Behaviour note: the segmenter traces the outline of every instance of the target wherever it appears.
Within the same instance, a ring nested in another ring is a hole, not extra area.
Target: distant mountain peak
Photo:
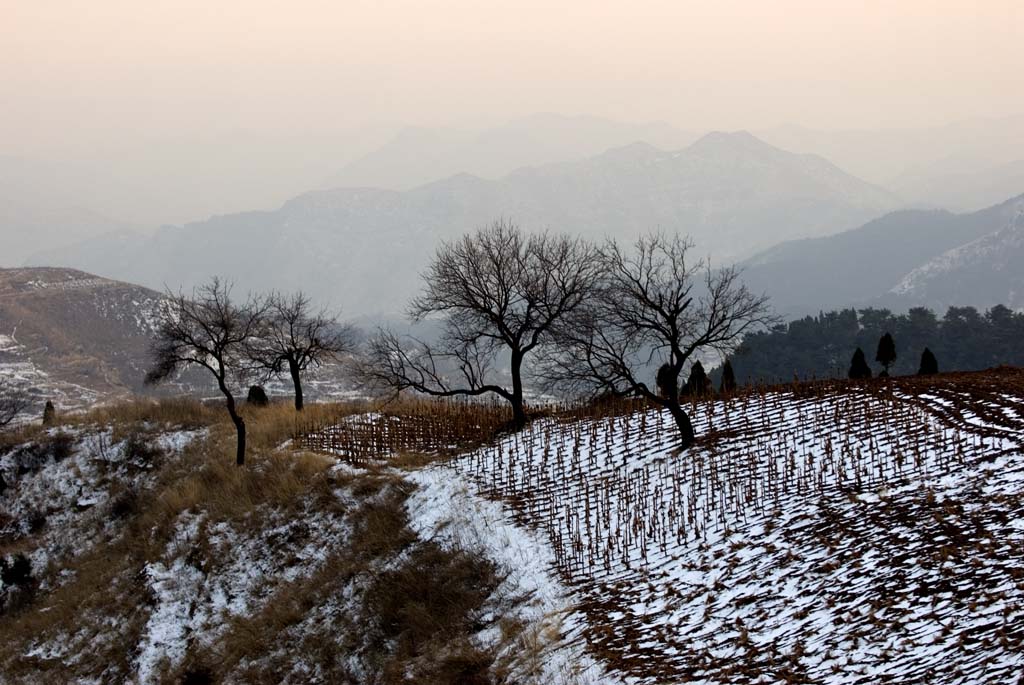
[[[702,152],[719,153],[723,151],[763,151],[784,152],[778,148],[769,144],[745,130],[731,131],[713,131],[706,134],[693,143],[686,150],[690,152]]]
[[[636,141],[628,144],[612,148],[594,158],[600,160],[629,161],[650,159],[664,155],[665,151],[660,149],[653,145],[643,141]]]

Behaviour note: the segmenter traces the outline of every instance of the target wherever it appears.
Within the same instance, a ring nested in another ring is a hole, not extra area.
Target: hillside
[[[62,407],[86,406],[99,398],[141,390],[156,311],[162,296],[153,290],[69,269],[47,268],[0,269],[0,372],[31,389],[41,399],[50,399]]]
[[[957,291],[956,302],[937,302],[923,291],[915,295],[908,290],[898,294],[889,292],[911,272],[943,254],[1001,230],[1014,220],[1024,202],[1023,194],[981,211],[965,214],[956,214],[939,210],[902,210],[885,215],[858,228],[827,237],[786,242],[760,253],[743,263],[745,280],[754,290],[767,292],[777,310],[784,315],[814,314],[823,309],[872,304],[903,307],[918,305],[937,306],[952,304],[984,307],[1006,302],[1011,293],[982,278],[979,286]]]
[[[153,290],[71,269],[41,268],[0,269],[0,376],[29,391],[36,401],[30,411],[37,416],[46,400],[53,401],[58,410],[77,410],[137,393],[145,396],[183,394],[199,397],[221,397],[211,378],[204,371],[188,370],[160,386],[144,386],[144,377],[151,364],[150,347],[163,295]],[[313,400],[352,396],[353,388],[340,363],[328,363],[308,370],[304,382],[305,395]],[[272,398],[290,397],[294,391],[287,374],[262,383]],[[244,398],[248,382],[263,382],[253,377],[233,380],[235,391]]]
[[[0,683],[53,682],[220,683],[421,683],[467,685],[495,682],[589,684],[612,682],[579,643],[561,640],[567,592],[532,544],[532,538],[491,507],[490,518],[479,517],[479,537],[453,537],[430,517],[438,509],[398,469],[356,468],[290,446],[296,418],[287,404],[264,410],[243,408],[250,430],[250,457],[244,469],[227,458],[232,430],[223,411],[180,400],[158,404],[143,401],[96,410],[46,432],[35,428],[0,437]],[[309,420],[350,413],[359,407],[308,407]],[[499,556],[490,558],[483,533],[508,536]]]
[[[945,252],[910,272],[891,289],[893,294],[912,301],[951,305],[964,303],[966,298],[983,303],[1000,302],[1015,310],[1024,309],[1024,208],[1024,202],[1020,202],[1016,215],[1003,228],[964,245]]]
[[[398,313],[419,288],[419,275],[440,239],[456,236],[504,216],[529,229],[550,229],[600,238],[611,235],[630,240],[649,229],[686,230],[697,242],[700,251],[723,259],[747,254],[786,239],[829,234],[858,224],[897,206],[898,201],[884,191],[856,179],[816,156],[790,154],[742,132],[710,134],[685,149],[669,152],[638,143],[580,161],[520,169],[496,181],[463,174],[402,192],[357,188],[314,192],[295,198],[276,211],[224,215],[181,227],[165,227],[150,239],[116,239],[38,255],[32,261],[81,268],[156,287],[183,284],[188,288],[216,273],[233,279],[241,289],[304,289],[319,300],[350,315]]]
[[[85,415],[56,432],[24,431],[0,443],[0,474],[4,479],[0,551],[8,562],[23,553],[33,571],[4,576],[0,668],[10,682],[121,680],[137,673],[140,682],[525,683],[586,684],[700,682],[1014,682],[1024,662],[1024,372],[1008,370],[864,384],[832,383],[770,388],[697,403],[690,408],[701,440],[688,453],[678,454],[671,418],[630,402],[562,411],[512,435],[486,438],[504,415],[501,408],[429,403],[383,407],[317,405],[300,425],[287,407],[247,411],[254,454],[243,470],[230,464],[230,428],[221,412],[186,403],[135,404]]]
[[[1024,581],[1019,570],[1024,556],[1024,374],[1011,371],[926,381],[900,379],[892,385],[822,385],[774,390],[696,404],[692,411],[701,443],[687,454],[676,453],[671,419],[651,410],[578,421],[551,420],[534,423],[526,432],[415,476],[416,483],[433,490],[438,503],[457,521],[462,485],[502,503],[508,516],[539,532],[560,575],[576,594],[582,637],[603,662],[635,683],[844,682],[1013,682],[1024,663]]]

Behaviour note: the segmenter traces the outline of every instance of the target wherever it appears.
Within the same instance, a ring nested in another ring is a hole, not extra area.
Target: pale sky
[[[846,0],[673,1],[525,0],[492,3],[486,0],[291,0],[0,0],[0,153],[59,159],[150,160],[207,156],[206,163],[239,159],[299,166],[323,151],[360,153],[402,125],[486,125],[537,112],[595,115],[630,121],[662,120],[685,129],[757,129],[791,122],[819,128],[918,127],[973,117],[997,117],[1024,113],[1024,1],[1018,0]]]

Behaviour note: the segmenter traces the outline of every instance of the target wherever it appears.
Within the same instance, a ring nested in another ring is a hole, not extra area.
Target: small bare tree
[[[705,260],[687,260],[693,244],[684,237],[653,234],[640,238],[628,254],[613,240],[600,249],[601,279],[590,298],[557,328],[556,344],[546,348],[540,374],[548,387],[584,393],[640,396],[670,411],[677,425],[685,450],[695,439],[693,426],[680,401],[680,373],[702,349],[730,353],[747,331],[772,322],[766,297],[753,294],[739,281],[739,271],[733,267],[715,270]],[[649,384],[642,377],[656,361],[661,361],[655,384]]]
[[[210,282],[197,288],[191,297],[182,294],[168,293],[160,317],[152,350],[153,366],[144,379],[147,384],[156,384],[164,381],[179,371],[193,367],[205,369],[213,376],[226,401],[226,408],[236,429],[237,439],[236,464],[244,465],[246,442],[246,428],[244,419],[239,413],[231,384],[244,372],[246,347],[263,324],[266,308],[265,303],[253,297],[240,306],[231,300],[231,286],[215,277]]]
[[[28,409],[31,403],[28,394],[21,389],[3,379],[0,379],[0,431],[12,423],[21,413]]]
[[[547,339],[556,323],[579,307],[589,293],[597,273],[592,246],[579,239],[548,234],[527,235],[511,222],[499,221],[451,243],[442,244],[424,276],[426,291],[412,302],[409,313],[414,322],[439,316],[445,327],[437,345],[383,331],[370,341],[366,358],[358,371],[364,382],[397,390],[408,389],[438,397],[496,395],[510,403],[516,427],[526,424],[524,393],[524,359]],[[506,356],[511,386],[495,379],[493,365],[499,354]]]
[[[310,300],[302,291],[291,295],[271,294],[267,300],[267,317],[259,335],[252,340],[248,347],[248,357],[255,368],[267,379],[278,376],[287,371],[293,383],[295,410],[300,411],[305,407],[301,375],[309,368],[316,368],[354,348],[354,332],[352,328],[340,324],[323,310],[314,311]]]

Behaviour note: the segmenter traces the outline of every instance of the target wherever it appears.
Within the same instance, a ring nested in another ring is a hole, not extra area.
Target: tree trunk
[[[695,433],[691,422],[687,414],[683,409],[678,402],[669,404],[669,409],[675,421],[681,437],[681,449],[685,450],[691,446],[695,440]]]
[[[235,420],[235,424],[237,436],[236,457],[236,465],[243,466],[245,461],[246,441],[246,428],[244,420],[240,416]]]
[[[513,386],[512,396],[510,400],[513,411],[513,423],[516,429],[522,428],[526,425],[527,419],[525,411],[524,395],[521,371],[523,356],[519,351],[513,351],[511,362],[511,371]]]
[[[235,401],[233,396],[222,379],[218,379],[221,390],[225,396],[227,408],[232,421],[236,429],[237,438],[236,455],[236,465],[240,466],[244,465],[246,446],[246,426],[243,418],[238,414]]]
[[[304,406],[304,400],[299,367],[297,362],[293,359],[289,359],[289,371],[293,382],[295,395],[294,403],[296,411],[302,411]]]

